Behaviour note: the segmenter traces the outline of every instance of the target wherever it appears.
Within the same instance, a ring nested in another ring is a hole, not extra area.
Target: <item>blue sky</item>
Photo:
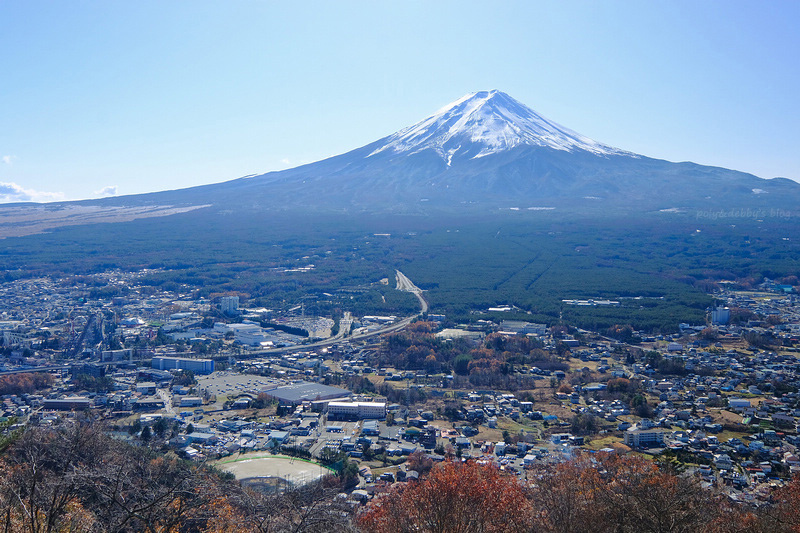
[[[77,199],[189,187],[295,166],[354,149],[424,118],[452,100],[477,90],[500,89],[550,119],[598,141],[653,157],[734,168],[768,178],[778,176],[800,180],[800,37],[796,31],[800,2],[678,1],[505,2],[439,1],[334,2],[178,1],[68,1],[4,0],[0,10],[0,201]]]

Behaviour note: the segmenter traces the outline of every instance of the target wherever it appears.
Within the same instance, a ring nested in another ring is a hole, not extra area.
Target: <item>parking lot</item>
[[[254,396],[265,389],[283,383],[279,380],[260,376],[226,372],[215,372],[210,375],[197,377],[198,385],[198,390],[208,390],[210,395],[220,397],[225,396],[233,398],[243,394]]]

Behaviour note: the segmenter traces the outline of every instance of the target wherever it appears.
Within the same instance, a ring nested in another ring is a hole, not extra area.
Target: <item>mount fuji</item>
[[[698,210],[777,209],[800,217],[800,183],[784,178],[762,179],[747,173],[686,162],[676,163],[647,157],[597,142],[545,118],[503,92],[495,90],[472,93],[457,100],[419,122],[353,151],[300,167],[185,189],[61,204],[108,211],[123,210],[126,219],[165,215],[199,207],[218,212],[286,212],[360,214],[486,214],[503,210],[552,210],[590,214],[629,214],[647,212],[693,212]],[[92,220],[120,218],[92,211]],[[0,208],[1,221],[7,208]],[[75,214],[65,209],[72,221]],[[47,210],[52,220],[54,209]]]
[[[363,147],[311,164],[213,185],[141,196],[142,200],[174,204],[199,203],[228,208],[284,211],[297,209],[341,213],[410,213],[491,211],[508,208],[532,209],[543,208],[574,209],[604,213],[727,208],[778,208],[795,210],[800,203],[800,184],[784,178],[764,179],[742,172],[690,163],[674,163],[640,155],[598,142],[547,119],[501,91],[475,92],[459,99],[417,123]]]

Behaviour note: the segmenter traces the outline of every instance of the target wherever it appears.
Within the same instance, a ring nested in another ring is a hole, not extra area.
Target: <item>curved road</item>
[[[413,293],[419,299],[421,311],[416,314],[402,319],[390,325],[371,331],[344,338],[345,333],[349,328],[352,318],[348,313],[340,323],[340,331],[336,336],[319,342],[288,347],[247,352],[247,356],[253,356],[275,354],[306,350],[329,346],[343,340],[361,340],[397,331],[406,327],[415,319],[428,311],[429,306],[422,293],[422,289],[418,288],[411,280],[400,271],[396,269],[397,290]],[[346,322],[347,330],[343,327]]]
[[[422,290],[413,284],[410,279],[398,270],[396,270],[397,290],[411,292],[418,298],[421,306],[421,312],[418,316],[427,312],[428,310],[428,304],[422,294]]]

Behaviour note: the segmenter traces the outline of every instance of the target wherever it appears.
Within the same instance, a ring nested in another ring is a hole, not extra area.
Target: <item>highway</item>
[[[344,318],[340,322],[340,329],[335,337],[314,343],[287,347],[247,352],[247,356],[254,356],[290,353],[290,352],[311,350],[332,345],[344,340],[363,340],[404,329],[415,319],[428,311],[428,303],[425,299],[420,288],[413,284],[411,280],[400,271],[396,269],[397,290],[413,293],[419,301],[421,309],[419,313],[402,319],[390,325],[372,331],[354,335],[345,338],[344,335],[349,331],[352,320],[350,313],[346,313]]]
[[[0,375],[6,375],[22,373],[49,372],[53,372],[58,371],[63,372],[67,372],[71,369],[71,365],[61,365],[57,366],[46,366],[29,368],[12,370],[4,371],[0,372]]]
[[[12,370],[0,371],[0,376],[13,374],[24,373],[47,372],[69,372],[73,365],[81,364],[83,361],[75,361],[61,365],[52,365]],[[121,364],[126,364],[130,361],[125,360],[123,361],[113,361],[98,363],[100,364],[114,366]]]
[[[421,306],[421,310],[419,314],[414,316],[420,316],[428,311],[428,304],[422,294],[422,290],[412,283],[410,279],[398,270],[396,270],[397,290],[412,292],[418,299]]]

